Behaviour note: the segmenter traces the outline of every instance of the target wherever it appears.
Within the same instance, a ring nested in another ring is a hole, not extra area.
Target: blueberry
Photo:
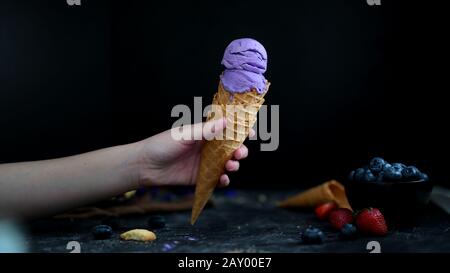
[[[428,181],[429,179],[428,175],[424,173],[420,173],[420,179],[425,180],[423,181]]]
[[[112,237],[113,233],[113,231],[111,227],[107,225],[98,225],[93,228],[92,233],[95,239],[99,240],[108,239]]]
[[[383,167],[383,171],[386,171],[386,169],[392,167],[392,165],[388,163],[386,163]]]
[[[348,178],[349,181],[353,181],[354,180],[354,176],[355,172],[356,171],[352,170],[349,175]]]
[[[392,166],[394,168],[397,170],[402,171],[403,168],[407,168],[405,167],[407,166],[401,163],[393,163]]]
[[[420,179],[420,171],[414,166],[409,166],[407,167],[402,169],[402,175],[405,180],[411,181]]]
[[[355,226],[352,224],[346,223],[342,228],[340,232],[341,237],[346,240],[349,240],[356,239],[358,234],[357,235],[357,230]]]
[[[397,169],[393,166],[388,168],[387,168],[384,173],[384,178],[389,181],[397,181],[401,179],[402,179],[402,175],[401,170]]]
[[[164,217],[163,217],[159,215],[153,215],[148,219],[147,224],[150,229],[159,229],[165,227],[166,222],[165,221]]]
[[[372,172],[374,174],[376,174],[383,170],[384,165],[386,164],[385,160],[379,157],[375,157],[370,161],[369,168]]]
[[[325,239],[325,235],[324,234],[320,229],[310,226],[302,233],[301,237],[302,241],[307,244],[318,244],[323,243]]]
[[[376,178],[373,173],[369,170],[366,170],[363,177],[363,181],[366,182],[372,182],[376,180]]]
[[[361,168],[359,168],[355,170],[354,176],[354,180],[357,181],[363,181],[365,172],[365,169]]]

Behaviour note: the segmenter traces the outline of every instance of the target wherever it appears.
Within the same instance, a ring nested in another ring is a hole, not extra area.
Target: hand
[[[226,125],[225,118],[204,123],[200,123],[181,128],[180,127],[169,130],[144,140],[140,142],[141,146],[139,160],[140,184],[148,186],[177,185],[191,185],[195,184],[200,161],[202,147],[206,139],[212,139],[213,136],[221,134]],[[247,146],[243,145],[234,152],[233,159],[226,162],[225,167],[225,171],[232,172],[239,170],[239,160],[246,158],[248,154]],[[172,136],[172,130],[181,130],[184,139],[195,139],[193,140],[175,140]],[[219,186],[226,186],[231,182],[227,174],[223,174],[220,178],[219,182]],[[250,135],[256,133],[252,129]],[[184,130],[185,128],[191,130]]]

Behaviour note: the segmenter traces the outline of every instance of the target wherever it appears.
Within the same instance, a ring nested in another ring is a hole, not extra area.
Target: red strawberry
[[[318,219],[323,220],[327,219],[332,211],[336,209],[337,207],[336,203],[332,202],[328,202],[317,206],[315,209],[315,213]]]
[[[356,224],[359,230],[364,233],[372,235],[383,236],[387,234],[388,230],[384,217],[380,210],[376,208],[366,208],[359,212],[356,217]]]
[[[344,225],[349,223],[353,223],[353,216],[352,211],[346,208],[340,208],[331,212],[329,216],[329,220],[332,226],[338,230],[341,230]]]

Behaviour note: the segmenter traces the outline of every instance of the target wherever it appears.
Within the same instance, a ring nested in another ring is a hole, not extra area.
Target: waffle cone
[[[331,180],[315,187],[309,189],[305,191],[291,197],[283,201],[278,206],[283,208],[302,207],[314,207],[321,204],[328,202],[334,202],[341,208],[347,208],[352,210],[347,199],[344,186],[335,180]]]
[[[191,224],[194,224],[211,196],[221,176],[224,172],[224,168],[227,161],[231,159],[235,150],[239,148],[247,137],[257,118],[257,113],[264,101],[264,97],[269,87],[270,83],[266,82],[266,88],[264,94],[259,94],[254,90],[243,93],[231,93],[225,90],[225,89],[220,81],[218,90],[213,99],[213,111],[209,114],[207,120],[219,119],[225,117],[227,121],[226,129],[223,133],[221,139],[214,139],[206,142],[202,148],[200,164],[197,179],[194,202],[192,210],[191,220]],[[233,106],[232,112],[230,108],[226,106]],[[222,115],[216,115],[217,112]]]

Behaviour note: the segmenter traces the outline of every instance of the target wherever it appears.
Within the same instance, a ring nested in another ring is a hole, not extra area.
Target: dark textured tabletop
[[[100,224],[100,219],[62,220],[44,219],[28,224],[27,244],[33,252],[70,252],[66,248],[68,242],[75,241],[80,243],[82,252],[229,252],[247,253],[260,252],[369,252],[366,248],[368,241],[379,241],[382,252],[450,252],[450,216],[431,204],[413,226],[405,227],[391,227],[389,234],[385,237],[361,237],[353,241],[345,241],[340,238],[338,233],[333,230],[327,222],[317,220],[311,210],[291,211],[277,208],[274,203],[294,192],[278,191],[234,191],[230,192],[223,191],[216,194],[213,207],[204,211],[195,226],[189,225],[190,211],[163,214],[167,224],[164,228],[156,230],[157,240],[147,243],[119,240],[120,233],[135,228],[146,228],[149,215],[121,217],[116,220],[118,224],[111,239],[103,240],[94,240],[91,231],[94,226]],[[307,245],[302,243],[300,237],[301,231],[309,225],[313,225],[322,229],[326,235],[326,240],[323,244]]]

